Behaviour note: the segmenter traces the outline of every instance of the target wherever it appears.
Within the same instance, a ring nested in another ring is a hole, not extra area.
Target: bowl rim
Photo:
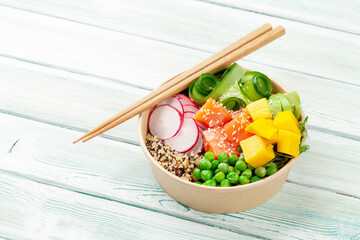
[[[263,185],[274,180],[282,175],[284,172],[289,171],[292,166],[299,157],[295,157],[288,161],[282,168],[272,175],[268,176],[265,178],[250,184],[241,185],[226,187],[215,187],[197,184],[183,179],[171,173],[164,168],[152,157],[145,144],[146,140],[146,136],[145,134],[145,140],[142,139],[143,126],[147,126],[147,122],[144,124],[141,123],[144,121],[149,121],[144,116],[150,114],[151,109],[148,109],[139,115],[138,122],[138,136],[140,145],[143,151],[149,160],[158,168],[164,173],[171,178],[190,187],[195,188],[202,191],[214,191],[218,192],[239,191],[245,191],[251,188],[255,188],[258,186]],[[288,92],[287,88],[286,88],[275,80],[270,78],[271,81],[277,85],[286,92]],[[304,116],[303,110],[301,110],[301,115],[300,119],[303,120]],[[249,69],[245,68],[247,71],[251,71]],[[148,132],[148,129],[146,129],[146,135]]]

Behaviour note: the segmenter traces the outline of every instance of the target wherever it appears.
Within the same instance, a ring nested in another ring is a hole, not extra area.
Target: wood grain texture
[[[48,123],[82,131],[90,129],[102,122],[109,117],[147,94],[147,90],[138,89],[104,79],[76,74],[11,59],[0,57],[0,78],[5,80],[0,89],[0,111],[7,113],[16,114]],[[262,72],[277,80],[290,90],[296,89],[300,95],[305,113],[310,117],[309,125],[319,130],[332,131],[341,136],[345,136],[360,140],[360,127],[358,123],[360,104],[358,93],[359,88],[340,83],[329,81],[325,82],[324,79],[257,64],[240,61],[239,64],[247,64],[246,67]],[[133,119],[108,132],[106,136],[137,144],[136,119]],[[332,101],[332,105],[328,103],[328,96],[336,96],[336,101]]]
[[[217,228],[177,218],[161,213],[146,210],[118,202],[94,197],[46,185],[0,172],[0,236],[12,239],[107,239],[191,239],[207,239],[211,238],[224,239],[244,237],[243,235]],[[256,239],[250,236],[245,236],[250,239]]]
[[[360,20],[358,12],[360,11],[360,3],[355,0],[347,0],[344,5],[338,1],[328,1],[324,0],[312,1],[298,1],[294,2],[286,0],[280,0],[276,1],[266,0],[251,1],[251,0],[234,1],[230,0],[199,0],[199,1],[242,10],[259,13],[265,15],[291,20],[321,27],[328,28],[351,33],[359,34],[360,30],[357,24]],[[111,0],[101,1],[94,1],[90,4],[84,0],[74,1],[66,0],[68,1],[44,0],[39,1],[23,0],[15,1],[7,0],[2,0],[0,4],[40,12],[44,11],[44,7],[47,6],[46,13],[51,14],[58,15],[59,11],[67,13],[71,17],[80,19],[93,21],[96,19],[102,18],[111,22],[112,18],[121,18],[116,16],[121,5],[123,5],[123,8],[129,9],[129,3],[124,1],[115,1]],[[133,1],[135,5],[142,6],[140,1]],[[138,8],[134,11],[141,11]],[[109,12],[114,14],[108,14]]]
[[[360,145],[359,108],[360,45],[358,3],[350,0],[346,4],[322,0],[309,2],[271,1],[186,0],[169,2],[164,0],[147,1],[81,0],[77,1],[63,0],[16,1],[0,0],[0,84],[0,239],[125,239],[144,238],[169,239],[169,233],[173,233],[173,238],[201,238],[326,239],[357,239],[360,235],[360,184],[359,171]],[[298,90],[305,111],[310,117],[309,128],[311,149],[295,163],[284,186],[274,198],[259,207],[242,213],[218,215],[198,212],[181,205],[164,193],[153,177],[148,163],[137,144],[136,118],[108,133],[104,138],[97,138],[85,145],[72,145],[71,141],[85,131],[141,97],[170,77],[190,67],[265,22],[284,25],[287,30],[287,36],[239,62],[243,66],[263,72],[276,79],[290,89]],[[8,150],[20,138],[10,154]],[[170,224],[170,228],[162,228],[163,224]]]
[[[118,2],[111,2],[111,9],[100,9],[101,15],[100,19],[93,16],[90,8],[86,16],[81,10],[79,16],[69,13],[58,5],[49,14],[48,7],[40,9],[41,15],[5,7],[0,8],[2,24],[0,29],[6,36],[0,39],[0,54],[27,59],[74,71],[84,72],[149,87],[159,85],[161,79],[166,79],[194,65],[201,60],[235,40],[246,33],[266,22],[276,25],[283,25],[287,31],[286,38],[281,39],[252,55],[247,57],[246,60],[306,73],[348,83],[359,86],[360,64],[357,60],[360,53],[359,46],[360,36],[312,26],[305,24],[235,9],[211,5],[202,2],[186,1],[177,2],[176,7],[169,7],[166,1],[135,1],[130,3]],[[140,69],[147,71],[146,77],[152,81],[141,82],[137,74],[132,74]],[[193,51],[198,48],[197,57],[189,56],[189,51]],[[122,62],[128,63],[126,71],[120,67]],[[158,55],[149,54],[147,49],[153,49]],[[100,6],[95,2],[91,7],[95,10]],[[46,16],[55,12],[57,18]],[[78,24],[73,21],[84,22]],[[177,64],[168,64],[170,61]],[[155,72],[154,69],[163,69]],[[94,20],[87,21],[90,17]],[[138,6],[142,6],[140,11]]]
[[[324,172],[311,167],[309,163],[322,160],[309,158],[311,151],[297,162],[309,161],[300,166],[301,176],[292,174],[297,172],[298,165],[294,166],[289,177],[290,181],[315,186],[322,180],[328,190],[302,186],[292,183],[286,183],[280,192],[268,202],[254,209],[243,213],[219,215],[203,213],[192,210],[178,203],[165,194],[153,177],[148,162],[137,146],[130,145],[101,138],[97,138],[87,144],[74,145],[70,143],[76,132],[44,124],[5,115],[0,116],[0,125],[8,128],[1,130],[6,137],[0,140],[0,148],[2,152],[6,152],[16,140],[20,138],[11,154],[5,154],[0,157],[0,167],[2,171],[12,174],[19,175],[40,182],[105,198],[151,210],[166,213],[171,215],[200,223],[219,227],[240,233],[271,238],[279,238],[290,239],[300,237],[307,239],[325,237],[330,239],[339,236],[347,237],[357,234],[360,221],[360,212],[353,212],[360,203],[360,199],[346,196],[332,192],[334,185],[341,188],[342,193],[350,192],[359,196],[358,186],[359,182],[357,175],[352,177],[351,171],[358,172],[355,160],[351,162],[344,162],[349,160],[347,154],[341,159],[342,171],[347,172],[347,178],[333,180],[338,173],[339,162],[333,169],[329,160],[331,153],[323,157],[328,170]],[[313,148],[321,150],[321,143],[310,142]],[[340,139],[350,149],[354,149],[350,141]],[[313,169],[317,173],[316,177],[309,178],[309,174],[314,175]],[[330,139],[327,134],[322,141]],[[323,147],[334,148],[324,143]],[[324,162],[319,162],[319,166],[324,166]],[[48,138],[55,135],[57,138]]]
[[[360,10],[360,5],[359,1],[353,0],[347,0],[346,2],[321,0],[313,1],[307,1],[303,0],[294,2],[285,0],[279,0],[275,1],[267,0],[254,1],[248,0],[237,1],[227,0],[199,0],[206,2],[228,7],[235,8],[258,13],[305,23],[325,28],[336,29],[334,30],[358,34],[360,33],[360,29],[357,23],[360,22],[360,15],[358,14]]]

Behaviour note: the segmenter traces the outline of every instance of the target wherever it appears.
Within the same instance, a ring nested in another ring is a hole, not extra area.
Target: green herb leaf
[[[300,147],[299,154],[301,154],[307,151],[310,147],[309,145],[303,145],[301,146]]]
[[[306,116],[304,120],[300,123],[300,128],[301,132],[304,132],[306,129],[306,125],[308,120],[308,116]]]

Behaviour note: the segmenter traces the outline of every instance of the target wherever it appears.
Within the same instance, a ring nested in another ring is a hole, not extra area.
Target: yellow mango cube
[[[246,106],[246,110],[247,110],[251,117],[254,121],[261,118],[270,119],[272,118],[269,106],[267,101],[265,97],[261,99],[251,103]]]
[[[263,118],[256,120],[252,123],[248,125],[245,129],[245,131],[252,133],[265,138],[269,140],[276,140],[277,136],[277,130],[273,125],[272,123],[272,119],[266,119]]]
[[[287,130],[279,129],[278,134],[278,140],[277,147],[277,151],[283,153],[293,156],[298,157],[299,155],[299,147],[301,136],[297,134]]]
[[[266,120],[270,125],[276,129],[276,133],[275,138],[271,140],[267,139],[266,138],[266,142],[270,143],[271,144],[276,144],[277,142],[278,129],[275,128],[273,124],[273,119],[266,119]]]
[[[277,114],[273,122],[274,127],[280,129],[287,130],[299,135],[301,135],[300,131],[299,124],[294,115],[291,111],[285,111]]]
[[[260,137],[256,135],[241,141],[240,144],[244,154],[245,161],[253,167],[256,168],[262,166],[267,163],[271,161],[275,156],[273,149],[273,145],[269,144],[266,144],[266,143],[263,138]]]

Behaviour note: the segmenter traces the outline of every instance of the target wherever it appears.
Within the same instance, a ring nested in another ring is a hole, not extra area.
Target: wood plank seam
[[[51,122],[47,121],[43,121],[39,119],[32,119],[32,117],[27,117],[23,115],[19,114],[11,114],[11,112],[6,111],[2,111],[0,108],[0,113],[25,119],[33,121],[38,122],[52,126],[62,128],[73,131],[79,132],[79,129],[61,124],[56,124],[58,123],[52,124]],[[325,190],[332,193],[338,194],[339,193],[335,191],[328,188],[316,186],[312,186],[304,184],[289,180],[286,180],[286,182],[296,185],[302,186],[308,188]],[[139,143],[134,141],[135,142],[130,142],[127,140],[122,139],[105,135],[102,135],[98,136],[109,140],[110,140],[127,144],[130,144],[135,146],[139,146]],[[346,196],[353,197],[357,199],[360,199],[358,197],[350,195],[343,195]],[[81,131],[85,132],[88,130],[83,130]]]
[[[226,8],[229,8],[237,10],[245,11],[249,12],[263,15],[276,18],[282,19],[290,21],[296,22],[313,26],[326,29],[333,30],[345,33],[356,35],[360,35],[356,32],[349,31],[339,28],[328,27],[326,26],[317,24],[313,22],[309,22],[298,20],[294,18],[284,17],[281,16],[258,11],[245,8],[242,8],[237,6],[233,6],[228,4],[215,2],[210,0],[192,0],[195,1],[210,4]]]
[[[0,6],[41,15],[58,19],[72,22],[101,29],[120,33],[125,34],[131,36],[137,37],[175,46],[183,47],[189,49],[206,53],[213,54],[214,52],[204,49],[197,48],[187,45],[177,43],[163,40],[156,38],[152,38],[139,34],[135,34],[128,32],[101,26],[71,19],[36,11],[20,8],[15,7],[4,4],[0,4]],[[70,69],[59,66],[54,66],[30,60],[25,59],[23,60],[32,63],[52,67],[57,69],[61,69],[65,71],[82,74],[89,76],[100,77],[106,79],[106,78],[113,81],[120,81],[125,84],[129,84],[129,86],[134,86],[142,88],[142,86],[136,85],[132,85],[129,83],[120,80],[107,77],[103,76]],[[350,83],[344,82],[338,79],[330,78],[305,72],[295,70],[295,69],[282,68],[274,65],[266,64],[260,62],[243,59],[243,61],[253,62],[259,64],[261,64],[275,68],[303,74],[316,77],[351,85],[352,86],[360,86],[360,84]],[[7,57],[15,59],[21,60],[23,59],[17,57],[4,54],[0,54],[0,56]],[[327,28],[330,30],[337,31],[336,29]],[[199,2],[203,2],[208,3],[205,1],[199,0]],[[237,10],[247,11],[240,8]],[[272,17],[278,18],[279,17],[268,15]],[[143,87],[143,89],[151,90],[149,89]],[[257,14],[262,14],[260,13],[253,12]],[[359,35],[358,33],[353,35]],[[292,19],[288,21],[293,21]],[[297,20],[293,22],[298,22]]]
[[[230,232],[236,233],[241,235],[263,239],[268,240],[268,238],[250,233],[238,230],[228,229],[209,223],[205,221],[197,221],[188,217],[163,211],[156,209],[152,209],[146,206],[138,205],[132,203],[119,200],[115,199],[110,196],[106,196],[103,194],[86,192],[80,189],[74,189],[71,185],[61,184],[52,181],[48,181],[44,179],[38,178],[35,176],[28,176],[23,174],[19,174],[15,172],[0,169],[0,172],[2,172],[15,177],[28,180],[39,184],[61,189],[87,196],[102,200],[114,202],[141,209],[170,216],[176,218],[188,221],[194,222],[219,229],[223,229]]]
[[[59,123],[42,119],[30,116],[25,115],[20,113],[0,109],[0,113],[25,119],[53,126],[78,132],[81,133],[87,132],[88,130]],[[111,135],[104,134],[99,137],[114,141],[121,142],[128,144],[139,146],[139,143],[136,141],[132,141],[128,139],[111,136]]]

